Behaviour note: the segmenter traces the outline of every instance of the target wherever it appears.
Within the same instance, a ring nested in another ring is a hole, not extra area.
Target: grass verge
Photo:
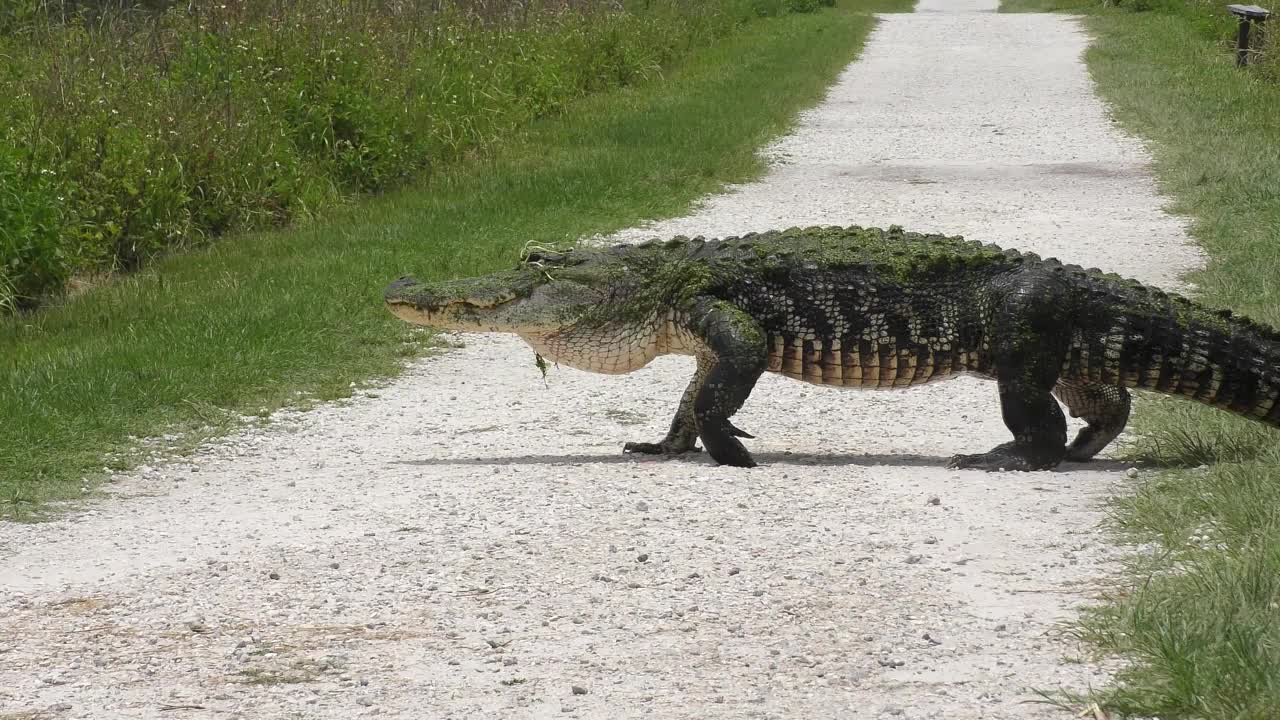
[[[242,414],[262,414],[305,398],[330,399],[349,394],[352,383],[397,372],[406,358],[423,352],[430,340],[384,312],[379,295],[387,282],[408,271],[426,279],[473,274],[511,263],[527,240],[564,241],[681,213],[698,197],[759,174],[764,167],[755,150],[789,126],[798,110],[817,101],[842,67],[853,59],[875,21],[866,11],[909,10],[905,0],[846,0],[833,10],[758,22],[720,44],[702,49],[663,81],[612,91],[577,102],[560,117],[539,122],[486,158],[443,169],[424,185],[368,201],[320,225],[229,239],[208,249],[162,260],[153,266],[38,313],[0,323],[0,513],[11,517],[29,514],[49,500],[79,496],[86,481],[110,466],[123,469],[136,461],[137,439],[167,432],[197,440],[238,426]]]
[[[1141,401],[1134,426],[1138,440],[1127,449],[1134,457],[1176,467],[1144,478],[1134,494],[1114,501],[1113,525],[1128,540],[1148,544],[1152,551],[1135,559],[1126,585],[1083,619],[1078,631],[1102,651],[1123,656],[1135,662],[1094,698],[1119,717],[1272,720],[1280,716],[1280,447],[1276,434],[1225,414],[1174,400]],[[1062,10],[1087,14],[1086,26],[1096,40],[1085,58],[1100,91],[1126,129],[1149,141],[1161,190],[1173,199],[1171,210],[1192,218],[1192,236],[1208,251],[1208,267],[1192,274],[1198,296],[1213,305],[1232,308],[1276,326],[1280,321],[1280,136],[1280,87],[1262,73],[1234,68],[1231,46],[1233,24],[1223,5],[1161,1],[1142,13],[1067,0],[1008,0],[1002,10]]]

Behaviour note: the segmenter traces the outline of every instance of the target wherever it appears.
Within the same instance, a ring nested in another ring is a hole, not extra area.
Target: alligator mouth
[[[413,303],[407,301],[387,299],[385,304],[392,314],[402,320],[413,324],[428,325],[432,323],[432,319],[433,312],[420,309]]]
[[[466,307],[482,310],[495,308],[517,299],[516,293],[508,290],[502,290],[487,296],[466,296],[443,299],[433,299],[425,302],[420,298],[403,297],[394,295],[398,291],[417,285],[417,281],[410,277],[405,277],[397,280],[388,287],[384,296],[385,303],[392,308],[394,313],[396,307],[411,309],[419,313],[438,314],[452,308]]]
[[[400,308],[420,313],[435,314],[440,314],[452,309],[458,309],[467,308],[481,310],[497,308],[516,299],[516,295],[512,293],[498,296],[493,298],[477,299],[466,298],[449,300],[442,303],[436,303],[425,305],[406,299],[387,299],[386,303],[395,313]]]
[[[413,324],[430,326],[451,327],[461,324],[468,326],[484,323],[487,314],[517,299],[516,293],[506,290],[499,290],[479,296],[431,297],[430,291],[415,294],[413,287],[418,284],[411,278],[402,278],[388,287],[384,297],[385,305],[391,313],[402,320]]]
[[[482,309],[484,306],[473,304],[465,300],[455,300],[440,304],[434,304],[427,306],[421,305],[410,300],[388,299],[385,303],[391,312],[400,319],[411,323],[423,325],[432,325],[444,323],[458,315],[459,311],[476,310]]]
[[[479,309],[492,309],[507,303],[516,298],[513,296],[482,300],[464,299],[451,300],[425,306],[410,300],[398,299],[386,299],[386,304],[393,307],[399,306],[406,307],[422,312],[438,313],[454,307],[464,306]]]

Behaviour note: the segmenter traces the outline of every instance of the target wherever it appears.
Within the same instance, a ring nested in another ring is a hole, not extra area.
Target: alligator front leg
[[[673,455],[688,452],[701,452],[702,449],[696,446],[698,432],[694,409],[696,397],[714,363],[714,359],[708,354],[697,355],[697,368],[693,377],[683,394],[667,435],[659,443],[639,442],[629,442],[624,445],[624,452]],[[729,423],[730,433],[736,437],[745,438],[755,437]]]
[[[629,442],[624,445],[624,452],[673,455],[691,451],[696,452],[702,451],[695,445],[698,435],[694,412],[695,399],[700,388],[710,370],[712,362],[708,356],[698,355],[696,373],[684,392],[666,437],[658,443],[640,442]]]
[[[735,427],[729,419],[745,402],[766,365],[766,350],[763,332],[751,317],[730,303],[709,298],[698,298],[684,316],[683,326],[703,344],[697,353],[697,370],[683,396],[666,438],[658,443],[628,443],[623,450],[627,452],[658,453],[680,453],[696,449],[695,440],[700,437],[711,458],[721,464],[751,468],[757,464],[737,437],[753,437]]]

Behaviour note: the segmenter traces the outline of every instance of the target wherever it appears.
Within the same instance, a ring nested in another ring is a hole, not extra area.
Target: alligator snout
[[[388,285],[384,292],[384,299],[391,300],[389,299],[398,298],[398,291],[411,286],[417,285],[418,281],[411,276],[402,276]]]

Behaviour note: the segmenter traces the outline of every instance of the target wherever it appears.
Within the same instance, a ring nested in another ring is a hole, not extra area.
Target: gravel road
[[[663,358],[629,377],[597,376],[556,368],[544,384],[527,348],[514,339],[464,335],[462,348],[419,362],[395,382],[305,414],[288,413],[180,461],[158,463],[117,479],[111,494],[60,520],[32,526],[0,525],[0,718],[625,718],[1070,718],[1068,712],[1038,702],[1034,689],[1083,689],[1106,680],[1103,669],[1072,661],[1081,651],[1058,626],[1094,594],[1117,556],[1098,529],[1104,499],[1127,482],[1126,467],[1112,460],[1023,475],[946,470],[941,464],[952,453],[983,451],[1006,439],[993,384],[965,378],[899,393],[841,392],[767,375],[735,422],[759,436],[748,443],[763,466],[750,470],[715,467],[704,456],[667,460],[621,455],[623,442],[659,438],[693,367],[688,358]],[[915,14],[885,16],[860,61],[847,68],[825,101],[768,151],[776,162],[766,178],[707,200],[693,215],[623,235],[722,234],[819,223],[886,225],[955,233],[1114,270],[1168,287],[1199,261],[1178,219],[1164,214],[1140,145],[1114,128],[1079,62],[1087,37],[1065,16],[995,14],[991,0],[923,0]]]

